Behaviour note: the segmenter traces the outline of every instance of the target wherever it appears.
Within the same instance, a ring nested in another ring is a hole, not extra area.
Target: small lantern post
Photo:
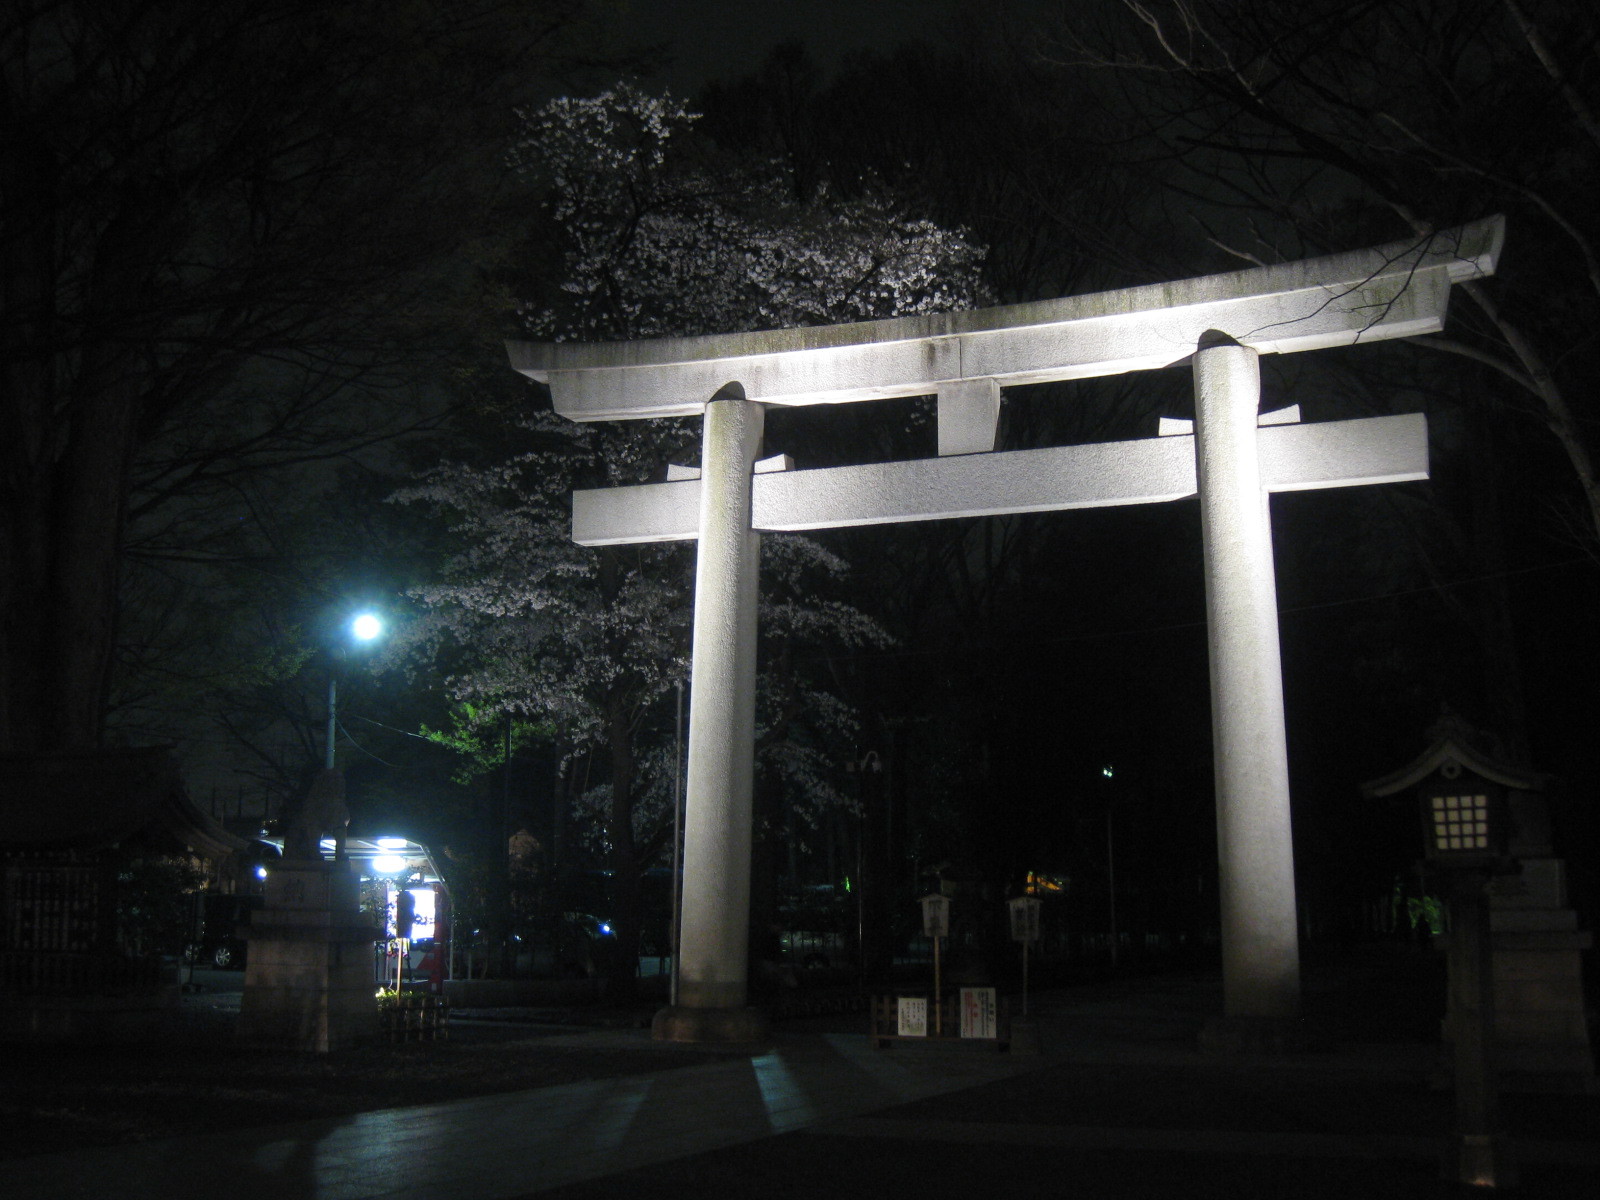
[[[949,927],[950,899],[940,893],[933,893],[922,898],[923,934],[932,940],[934,953],[934,996],[935,1036],[942,1036],[942,990],[940,940],[948,935]]]
[[[1516,1187],[1518,1174],[1509,1139],[1500,1128],[1494,1076],[1494,961],[1490,935],[1490,881],[1517,868],[1510,857],[1509,790],[1528,786],[1529,778],[1477,750],[1462,719],[1447,711],[1429,732],[1433,744],[1411,763],[1361,787],[1369,797],[1410,794],[1415,796],[1422,828],[1422,852],[1428,868],[1442,879],[1450,917],[1450,1031],[1456,1089],[1456,1122],[1446,1141],[1442,1164],[1444,1178],[1476,1187]]]
[[[1025,1018],[1028,1014],[1029,966],[1029,944],[1038,941],[1040,936],[1040,919],[1041,901],[1038,896],[1024,895],[1008,901],[1012,939],[1022,943],[1023,980],[1022,993],[1022,1014]]]
[[[1449,954],[1456,1123],[1449,1139],[1444,1166],[1446,1178],[1480,1187],[1514,1187],[1516,1174],[1509,1141],[1499,1127],[1496,1084],[1493,1071],[1494,987],[1488,886],[1495,874],[1505,872],[1509,837],[1505,793],[1496,783],[1448,761],[1418,790],[1426,861],[1445,878],[1450,919]]]
[[[1377,798],[1409,793],[1416,797],[1427,866],[1443,879],[1448,906],[1449,1023],[1456,1099],[1455,1124],[1447,1139],[1442,1165],[1445,1179],[1479,1187],[1515,1187],[1517,1175],[1510,1141],[1499,1126],[1493,1061],[1495,1014],[1489,887],[1493,877],[1516,869],[1509,855],[1510,833],[1508,790],[1527,786],[1527,779],[1476,750],[1462,721],[1448,712],[1430,732],[1434,742],[1419,758],[1394,773],[1363,785],[1364,794]]]

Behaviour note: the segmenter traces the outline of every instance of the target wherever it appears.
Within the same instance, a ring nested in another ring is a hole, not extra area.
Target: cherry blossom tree
[[[535,393],[504,436],[520,444],[506,457],[445,464],[395,499],[429,505],[462,541],[434,582],[414,593],[424,610],[412,633],[410,652],[443,667],[447,694],[486,715],[512,711],[551,723],[570,763],[584,757],[594,784],[579,797],[612,873],[620,975],[632,976],[640,930],[639,875],[660,854],[669,830],[672,763],[665,697],[686,675],[693,554],[684,544],[583,549],[569,540],[571,490],[658,479],[667,461],[694,458],[698,433],[688,421],[575,425],[555,416]],[[916,217],[878,189],[843,198],[825,189],[801,198],[783,162],[733,158],[694,134],[695,114],[680,101],[621,86],[590,99],[562,98],[528,114],[512,160],[547,195],[541,241],[549,278],[557,279],[521,306],[532,337],[602,340],[840,322],[981,303],[981,251],[962,234]],[[762,624],[766,646],[758,754],[769,784],[809,810],[843,802],[830,781],[828,742],[849,734],[854,714],[799,665],[798,646],[845,648],[883,642],[882,630],[836,594],[844,563],[805,538],[764,538]]]
[[[869,185],[843,198],[824,183],[802,197],[793,172],[782,160],[732,157],[693,137],[697,115],[681,102],[624,85],[591,99],[562,99],[526,116],[526,136],[513,151],[513,162],[548,187],[561,255],[560,296],[526,309],[530,334],[560,340],[608,340],[834,323],[971,306],[981,291],[977,271],[984,254],[962,230],[948,230],[909,212],[893,195]]]

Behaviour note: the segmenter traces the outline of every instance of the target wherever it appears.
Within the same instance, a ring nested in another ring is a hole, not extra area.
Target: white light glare
[[[1102,767],[1101,772],[1102,776],[1108,778],[1112,778],[1114,775],[1113,766],[1107,765]]]
[[[392,855],[375,856],[371,861],[371,865],[374,871],[379,874],[390,874],[397,873],[405,868],[407,862],[404,858]]]
[[[354,637],[362,641],[371,641],[380,636],[383,631],[383,624],[379,617],[371,613],[362,613],[354,618],[351,624],[351,631]]]
[[[396,850],[405,848],[408,843],[406,838],[400,837],[380,837],[376,840],[376,844],[379,848],[387,850]]]

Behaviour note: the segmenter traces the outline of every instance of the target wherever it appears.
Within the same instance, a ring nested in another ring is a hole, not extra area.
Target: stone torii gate
[[[573,539],[586,546],[698,538],[678,1005],[657,1015],[656,1037],[674,1040],[748,1040],[760,1035],[763,1018],[745,1005],[760,533],[1200,498],[1206,586],[1221,890],[1225,1037],[1278,1036],[1299,1017],[1299,966],[1280,657],[1268,496],[1271,492],[1426,479],[1427,426],[1421,414],[1300,425],[1298,406],[1261,415],[1258,358],[1441,330],[1451,284],[1492,274],[1504,235],[1498,216],[1411,242],[1214,276],[1050,301],[835,326],[607,344],[508,344],[513,367],[550,387],[556,412],[576,421],[704,415],[702,465],[697,472],[674,467],[664,483],[574,493]],[[1002,387],[1192,364],[1196,421],[1162,420],[1158,437],[1121,442],[996,452]],[[939,458],[797,471],[787,457],[761,459],[764,406],[856,402],[936,394]]]

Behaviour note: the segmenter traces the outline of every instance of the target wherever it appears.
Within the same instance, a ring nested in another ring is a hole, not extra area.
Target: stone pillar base
[[[371,932],[361,939],[340,941],[251,937],[236,1038],[242,1044],[264,1048],[326,1053],[374,1042],[379,1034]]]
[[[681,1006],[669,1006],[661,1009],[654,1015],[651,1028],[653,1040],[690,1043],[743,1044],[764,1042],[769,1034],[769,1024],[765,1013],[755,1008],[689,1008]]]
[[[1009,1049],[1012,1054],[1024,1056],[1037,1056],[1043,1054],[1044,1048],[1040,1027],[1034,1019],[1017,1017],[1011,1020]]]
[[[249,949],[237,1036],[245,1044],[325,1054],[375,1040],[379,1033],[372,947],[382,931],[365,927],[359,904],[359,880],[350,863],[285,860],[269,873],[265,906],[256,912],[248,933]]]
[[[1216,1055],[1280,1055],[1298,1053],[1319,1048],[1326,1044],[1327,1039],[1317,1035],[1303,1018],[1252,1016],[1215,1016],[1208,1019],[1199,1036],[1199,1045],[1202,1050]]]

